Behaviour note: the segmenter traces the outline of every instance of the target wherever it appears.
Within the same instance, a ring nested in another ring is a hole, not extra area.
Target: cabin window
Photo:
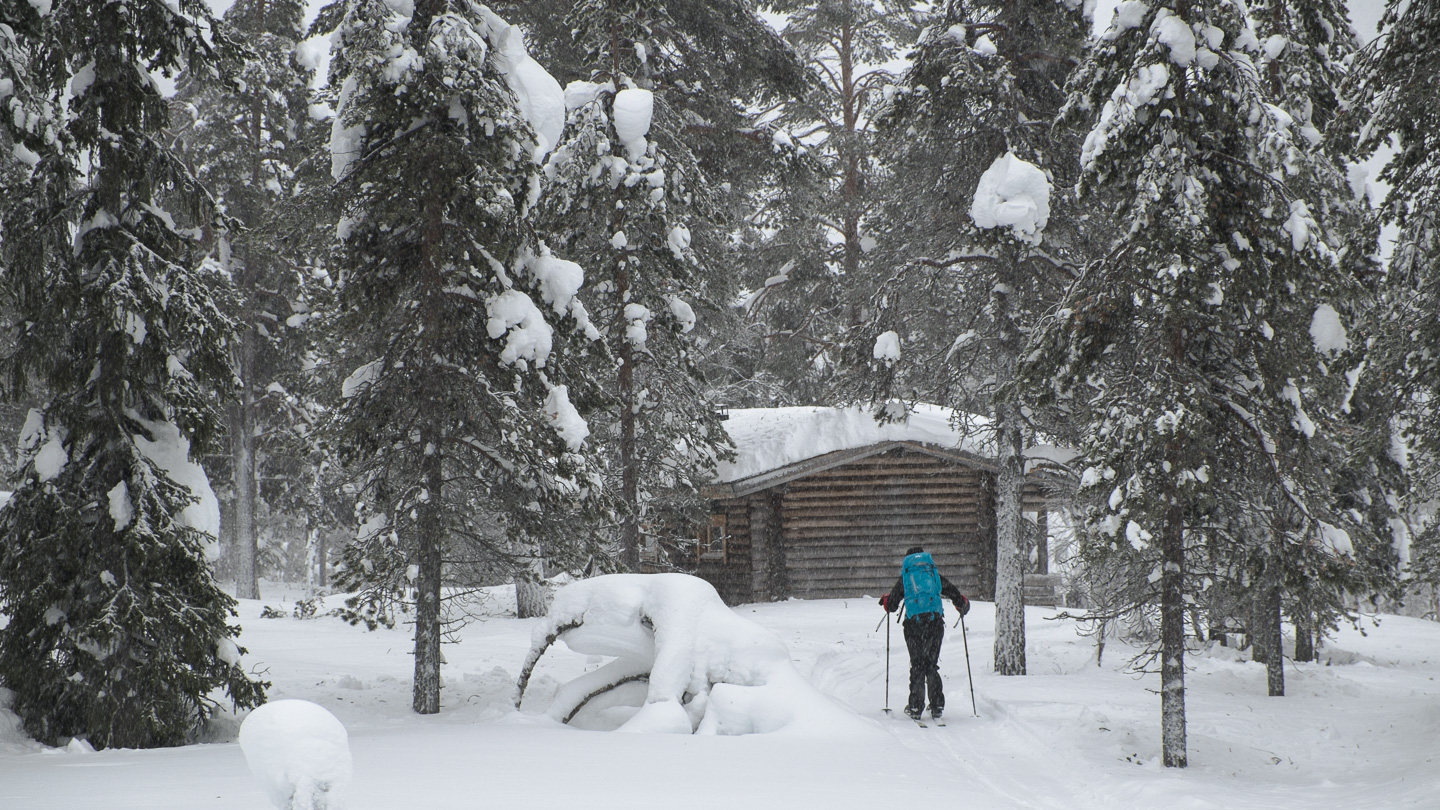
[[[727,516],[723,514],[711,514],[709,518],[708,526],[703,527],[697,548],[699,557],[703,560],[726,561],[727,531]]]

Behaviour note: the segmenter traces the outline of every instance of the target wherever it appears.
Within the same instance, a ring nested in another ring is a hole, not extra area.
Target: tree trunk
[[[996,407],[996,424],[1000,453],[1000,470],[997,477],[997,500],[994,671],[1002,675],[1026,675],[1024,604],[1024,577],[1026,558],[1023,540],[1021,432],[1018,423],[1018,414],[1013,403],[1005,402]]]
[[[1184,676],[1185,633],[1184,628],[1185,603],[1183,598],[1184,548],[1183,508],[1178,502],[1176,492],[1170,493],[1172,503],[1162,537],[1161,614],[1161,676],[1163,764],[1167,767],[1185,768],[1188,763],[1187,751]]]
[[[1296,636],[1294,660],[1298,662],[1311,662],[1316,660],[1314,637],[1314,621],[1310,609],[1302,604],[1294,617]]]
[[[422,473],[428,495],[417,507],[417,528],[418,540],[416,589],[415,658],[413,708],[418,714],[436,714],[440,709],[442,529],[441,520],[443,482],[441,457],[438,451],[425,456],[422,463]],[[421,436],[422,446],[438,446],[437,438],[431,430]]]
[[[1283,640],[1281,628],[1281,594],[1279,585],[1271,585],[1267,590],[1265,601],[1266,609],[1266,634],[1269,638],[1268,650],[1266,663],[1268,696],[1284,696],[1284,667]]]
[[[542,581],[526,576],[517,574],[515,578],[515,585],[517,605],[517,618],[524,619],[544,616],[548,609],[549,588]]]
[[[996,381],[995,424],[999,455],[999,469],[996,485],[996,562],[994,672],[1009,676],[1026,674],[1024,603],[1024,575],[1027,565],[1022,493],[1024,473],[1023,466],[1023,435],[1020,410],[1008,388],[1014,380],[1019,351],[1019,333],[1011,315],[1008,295],[996,291],[992,300],[995,319],[1000,329]]]
[[[306,512],[307,538],[307,578],[313,596],[324,589],[327,583],[325,526],[319,515],[324,506],[321,490],[319,466],[317,465],[312,476]]]
[[[1251,627],[1253,648],[1252,657],[1255,661],[1265,663],[1267,671],[1267,687],[1269,696],[1284,696],[1283,651],[1281,624],[1281,595],[1280,560],[1274,556],[1266,560],[1258,578],[1258,588],[1253,598]],[[1274,542],[1274,546],[1278,548],[1280,542]]]
[[[258,338],[252,325],[248,325],[240,336],[238,370],[242,385],[240,398],[232,410],[231,440],[235,527],[236,597],[244,599],[259,599],[258,576],[258,542],[255,525],[256,507],[256,476],[252,381],[255,373],[255,342]]]
[[[1048,531],[1048,512],[1042,508],[1037,515],[1037,535],[1035,572],[1041,574],[1046,574],[1050,573],[1049,564]]]

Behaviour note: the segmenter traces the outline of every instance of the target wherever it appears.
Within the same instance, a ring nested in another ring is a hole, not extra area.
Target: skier
[[[879,599],[887,614],[901,608],[902,600],[906,614],[903,627],[910,660],[909,698],[905,711],[908,716],[918,721],[925,707],[927,687],[931,717],[940,720],[945,704],[942,681],[938,669],[938,659],[944,635],[945,624],[941,599],[948,598],[962,616],[968,613],[970,602],[954,584],[938,572],[931,556],[917,545],[906,551],[900,577],[890,592]]]

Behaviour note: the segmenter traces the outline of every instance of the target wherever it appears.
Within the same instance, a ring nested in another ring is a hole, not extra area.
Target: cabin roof
[[[740,497],[829,469],[903,447],[968,467],[997,472],[989,419],[923,403],[914,405],[903,421],[878,423],[871,412],[857,406],[838,408],[818,406],[731,410],[725,426],[736,447],[736,459],[718,465],[716,481],[704,491],[711,498]],[[1058,448],[1048,448],[1043,455],[1052,456]]]
[[[843,407],[792,407],[731,410],[724,426],[736,447],[736,459],[720,463],[717,469],[717,480],[722,483],[734,482],[838,451],[856,449],[889,442],[911,442],[939,448],[960,450],[979,456],[994,455],[985,450],[989,443],[972,436],[968,438],[952,425],[951,410],[929,405],[918,405],[902,422],[877,423],[871,412],[859,406]]]

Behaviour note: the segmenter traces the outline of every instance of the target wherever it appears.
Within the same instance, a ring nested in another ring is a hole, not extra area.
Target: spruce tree
[[[331,141],[336,194],[342,207],[337,262],[343,269],[336,327],[350,339],[341,362],[349,369],[332,434],[359,486],[362,529],[339,580],[346,587],[365,587],[357,611],[398,597],[415,606],[414,711],[427,715],[440,709],[440,647],[443,624],[442,588],[448,563],[477,552],[509,566],[506,541],[538,537],[547,520],[600,489],[583,449],[588,429],[576,409],[597,398],[583,372],[600,345],[579,298],[581,267],[555,256],[535,238],[532,218],[540,183],[539,155],[559,137],[559,87],[525,52],[520,32],[482,5],[462,0],[422,0],[409,15],[380,0],[346,0],[330,80],[340,90]],[[583,532],[548,550],[565,564],[595,552]]]
[[[1339,437],[1336,416],[1347,385],[1337,360],[1348,344],[1345,317],[1357,283],[1340,266],[1326,235],[1323,200],[1299,193],[1328,170],[1325,156],[1312,151],[1295,119],[1273,103],[1257,66],[1265,52],[1243,5],[1227,0],[1180,2],[1160,4],[1121,3],[1110,26],[1071,80],[1065,117],[1093,121],[1081,151],[1083,189],[1114,192],[1122,238],[1083,271],[1055,315],[1045,320],[1019,370],[1024,383],[1049,389],[1044,399],[1071,409],[1083,429],[1081,494],[1088,502],[1083,541],[1091,554],[1123,560],[1151,585],[1139,603],[1158,605],[1161,624],[1156,656],[1161,680],[1163,762],[1168,767],[1185,767],[1185,611],[1207,582],[1203,559],[1234,560],[1247,538],[1217,525],[1233,502],[1270,506],[1290,538],[1343,558],[1367,527],[1333,507],[1334,480],[1326,464]]]
[[[1316,461],[1335,470],[1336,506],[1360,516],[1359,524],[1372,528],[1355,538],[1355,553],[1344,560],[1304,540],[1304,521],[1294,519],[1284,491],[1268,490],[1268,503],[1248,500],[1231,504],[1242,510],[1279,517],[1250,532],[1251,543],[1244,544],[1244,582],[1235,584],[1252,595],[1256,611],[1251,626],[1255,657],[1267,665],[1270,695],[1284,694],[1281,624],[1282,606],[1296,628],[1296,659],[1309,660],[1315,636],[1345,613],[1346,591],[1381,587],[1394,569],[1387,542],[1377,545],[1375,527],[1387,526],[1394,515],[1386,492],[1393,490],[1393,462],[1374,449],[1352,390],[1334,402],[1326,424],[1334,431]],[[1333,1],[1267,0],[1250,5],[1250,13],[1261,49],[1256,65],[1267,94],[1294,119],[1300,147],[1314,151],[1308,173],[1290,172],[1286,183],[1316,207],[1337,267],[1357,283],[1346,285],[1349,295],[1331,302],[1347,323],[1358,328],[1370,303],[1369,287],[1378,279],[1377,224],[1363,195],[1357,195],[1345,168],[1348,151],[1338,129],[1341,87],[1359,44],[1347,19],[1345,4]],[[1336,372],[1354,375],[1363,371],[1363,344],[1326,361]]]
[[[77,735],[97,746],[147,747],[185,743],[218,706],[213,692],[224,689],[237,709],[262,703],[266,684],[249,678],[240,663],[233,599],[218,588],[212,572],[219,513],[203,471],[191,458],[211,444],[221,424],[213,400],[235,383],[228,353],[234,332],[229,280],[199,249],[198,233],[177,225],[177,215],[223,230],[213,201],[163,138],[169,107],[148,73],[215,72],[218,48],[230,47],[203,3],[181,0],[178,13],[166,4],[61,0],[52,4],[6,7],[23,16],[26,81],[8,125],[34,158],[23,200],[7,212],[4,290],[21,318],[3,368],[7,394],[15,397],[41,385],[50,399],[26,421],[14,498],[0,514],[0,608],[10,619],[0,634],[0,682],[15,692],[14,706],[32,737],[52,745]]]

